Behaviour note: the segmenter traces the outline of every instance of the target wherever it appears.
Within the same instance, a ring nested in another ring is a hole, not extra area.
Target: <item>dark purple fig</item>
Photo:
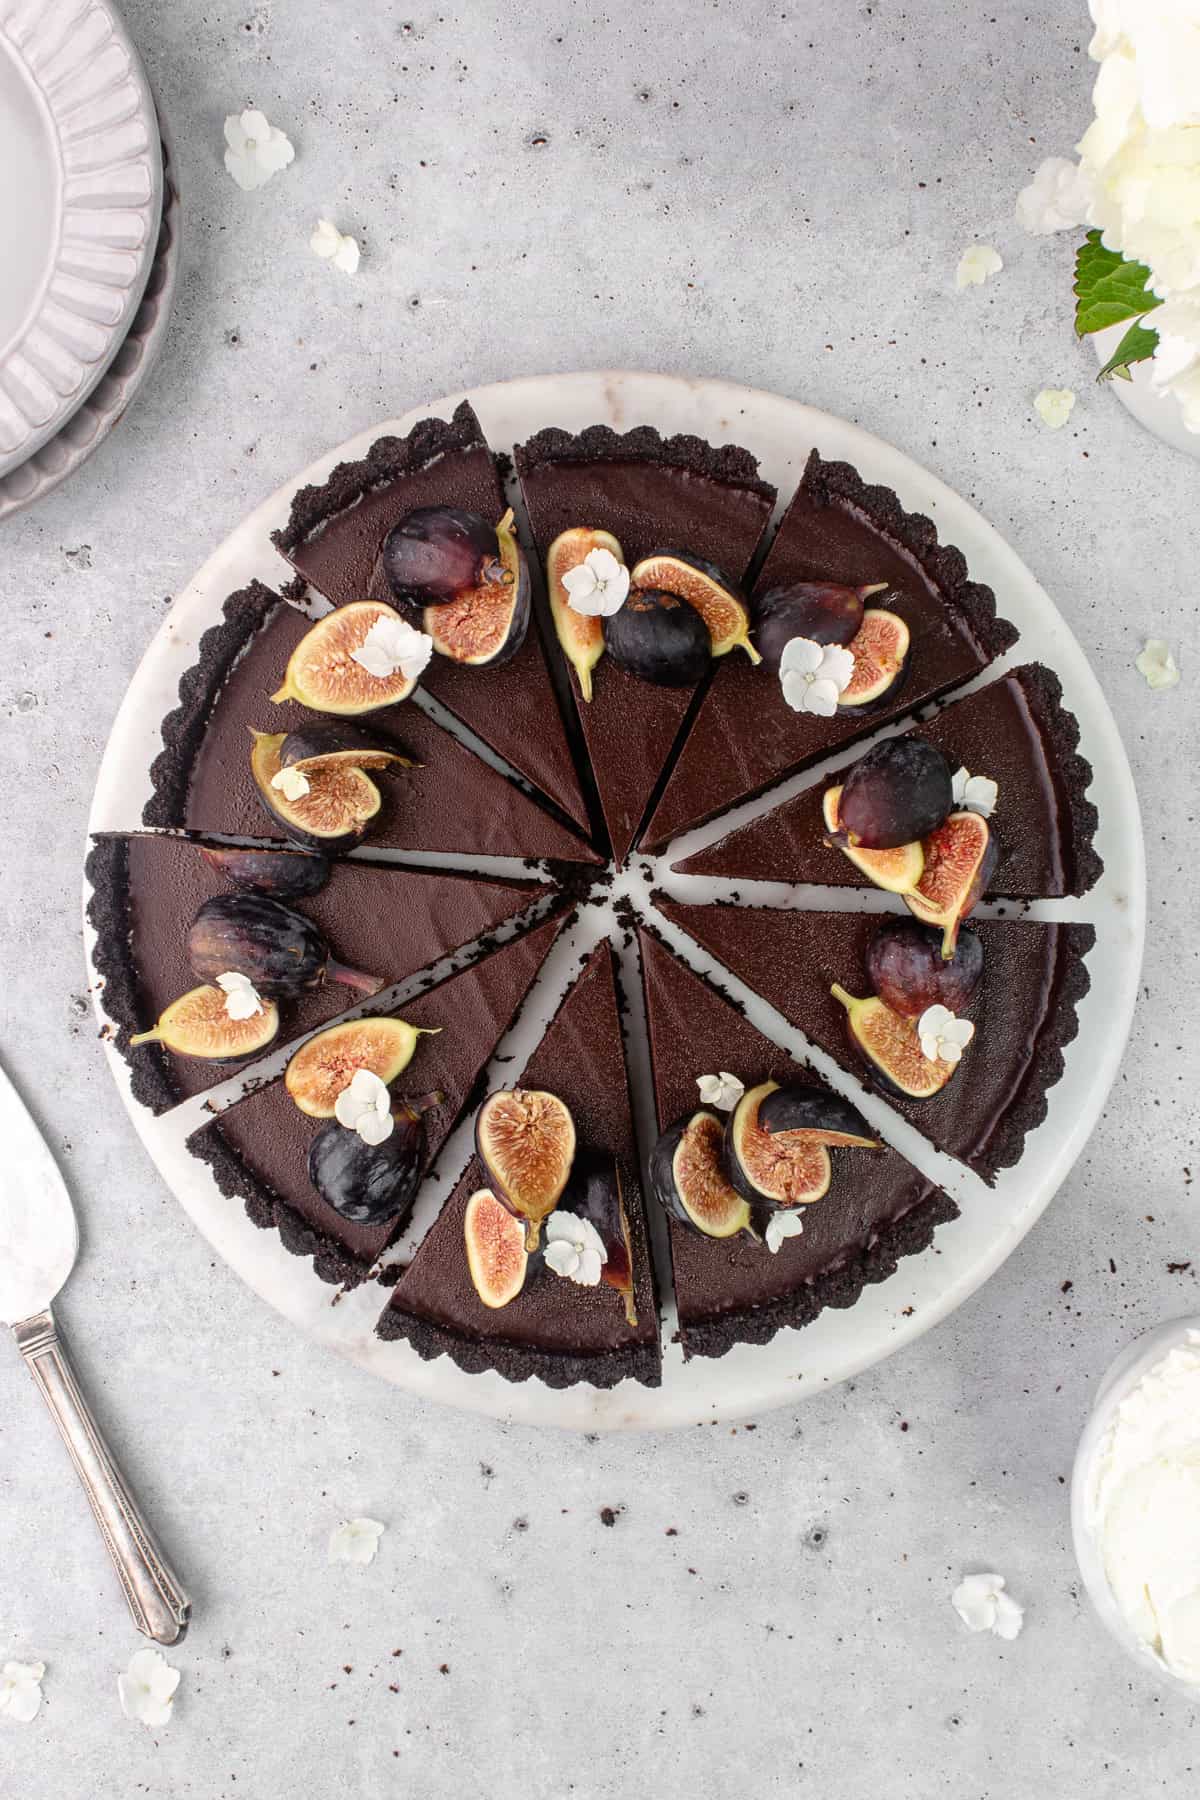
[[[739,587],[715,565],[691,553],[669,550],[658,550],[642,560],[631,570],[632,589],[665,591],[685,600],[702,616],[709,631],[711,657],[720,658],[735,648],[742,648],[754,664],[762,660],[749,639],[750,615],[746,600]]]
[[[475,513],[451,506],[428,506],[411,511],[389,531],[382,548],[382,568],[394,597],[421,608],[450,603],[488,584],[509,584],[513,578],[502,557],[496,526]]]
[[[377,1225],[392,1221],[399,1226],[410,1212],[418,1188],[426,1157],[426,1134],[423,1118],[415,1105],[399,1102],[394,1109],[392,1133],[381,1143],[372,1145],[333,1119],[312,1139],[308,1160],[309,1179],[325,1201],[343,1218],[355,1224]]]
[[[779,1090],[779,1084],[769,1080],[745,1091],[725,1127],[723,1154],[725,1172],[732,1186],[757,1208],[787,1208],[820,1200],[828,1190],[831,1178],[829,1151],[819,1132],[767,1130],[760,1117],[760,1106]]]
[[[619,1169],[613,1158],[606,1154],[588,1151],[576,1155],[568,1185],[559,1202],[559,1208],[591,1223],[604,1245],[607,1259],[602,1267],[602,1280],[623,1296],[627,1320],[632,1327],[637,1323],[631,1241],[624,1203]]]
[[[855,764],[847,776],[838,800],[839,824],[854,844],[870,849],[889,849],[923,839],[945,822],[953,807],[952,770],[940,750],[919,737],[897,737],[879,743]]]
[[[450,599],[425,606],[423,628],[431,636],[436,653],[470,667],[500,666],[518,653],[526,637],[531,613],[531,583],[527,563],[514,531],[511,509],[491,534],[498,553],[498,572],[487,573],[479,582]]]
[[[981,940],[970,930],[960,930],[953,956],[947,960],[942,955],[942,930],[910,920],[890,919],[875,930],[867,948],[866,967],[870,985],[891,1010],[905,1016],[916,1018],[937,1003],[958,1014],[966,1009],[978,986],[983,970],[984,954]]]
[[[820,644],[849,645],[862,627],[865,598],[881,591],[884,583],[855,588],[832,583],[801,581],[769,591],[754,602],[754,638],[766,668],[777,673],[787,643],[798,636]]]
[[[257,892],[285,900],[310,896],[322,890],[328,883],[332,866],[330,860],[321,854],[295,849],[273,849],[227,846],[202,846],[202,854],[211,867],[240,890]]]
[[[252,733],[251,770],[260,802],[271,818],[279,822],[291,843],[332,856],[354,848],[382,807],[381,792],[364,770],[335,756],[329,766],[310,765],[294,785],[294,794],[280,785],[283,775],[280,754],[289,734]]]
[[[187,951],[192,969],[200,980],[214,984],[222,973],[239,973],[247,978],[261,996],[273,999],[292,998],[334,979],[370,996],[385,985],[382,980],[345,967],[330,956],[329,948],[317,927],[305,916],[267,895],[245,893],[214,896],[200,907],[188,932]]]
[[[695,685],[703,676],[711,661],[711,637],[703,616],[687,601],[663,590],[644,589],[632,592],[618,612],[603,619],[605,647],[616,664],[637,677],[656,686],[679,687]]]
[[[649,1158],[649,1191],[669,1216],[706,1237],[727,1239],[751,1227],[751,1210],[744,1197],[736,1192],[725,1175],[722,1159],[724,1125],[716,1112],[702,1108],[675,1121],[658,1139]]]
[[[828,1089],[794,1082],[773,1088],[760,1102],[758,1109],[758,1124],[767,1133],[803,1133],[811,1142],[830,1147],[876,1148],[879,1144],[866,1121],[855,1107]]]

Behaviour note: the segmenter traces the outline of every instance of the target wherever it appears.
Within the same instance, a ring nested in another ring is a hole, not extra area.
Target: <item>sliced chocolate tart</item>
[[[150,1028],[167,1007],[202,980],[189,959],[188,935],[201,908],[218,896],[235,925],[238,906],[248,901],[251,915],[263,895],[312,922],[334,960],[320,983],[279,1001],[280,1033],[271,1048],[309,1031],[355,1004],[362,993],[392,986],[487,933],[554,890],[536,884],[348,861],[332,863],[279,849],[246,853],[167,835],[97,836],[85,869],[93,890],[87,913],[97,935],[94,964],[104,979],[104,1009],[118,1026],[116,1044],[129,1063],[133,1094],[157,1113],[236,1074],[236,1063],[173,1053],[158,1043],[130,1044],[131,1037]],[[323,887],[308,894],[278,893],[287,876],[271,869],[279,862],[328,876]],[[248,891],[230,880],[228,868],[249,867],[258,886]],[[339,969],[374,978],[372,988],[337,980]]]
[[[360,461],[339,464],[322,486],[302,488],[294,498],[288,522],[272,539],[304,579],[335,606],[373,598],[397,605],[382,566],[381,554],[385,537],[402,518],[420,508],[449,506],[472,513],[494,526],[507,506],[495,462],[473,410],[464,400],[449,422],[431,418],[419,422],[406,436],[380,438]],[[531,626],[518,652],[507,661],[475,666],[436,654],[421,677],[423,687],[586,832],[589,820],[539,635]]]
[[[1104,866],[1092,846],[1098,814],[1086,795],[1092,776],[1090,764],[1077,753],[1078,727],[1073,715],[1063,706],[1058,678],[1041,664],[1022,666],[977,692],[950,703],[906,736],[918,736],[940,748],[952,767],[995,781],[999,792],[989,822],[999,844],[999,860],[987,892],[1000,897],[1027,898],[1080,895],[1094,885]],[[684,872],[745,880],[782,881],[839,886],[862,886],[863,875],[828,838],[823,806],[825,788],[840,785],[849,766],[675,866]]]
[[[760,1230],[755,1238],[744,1229],[718,1238],[669,1214],[670,1250],[684,1355],[721,1356],[738,1342],[766,1343],[782,1328],[808,1325],[827,1306],[850,1307],[866,1286],[894,1274],[898,1258],[928,1249],[936,1227],[958,1215],[955,1204],[891,1149],[832,1148],[828,1189],[818,1200],[793,1208],[803,1229],[771,1248]],[[844,1115],[841,1104],[810,1070],[794,1063],[704,978],[691,971],[643,927],[639,936],[659,1131],[704,1112],[698,1094],[699,1077],[723,1070],[735,1075],[749,1092],[764,1082],[797,1083],[829,1100],[839,1123]]]
[[[470,1373],[492,1369],[513,1382],[535,1376],[554,1388],[585,1381],[607,1389],[626,1377],[654,1386],[662,1379],[658,1317],[641,1194],[638,1153],[632,1126],[612,951],[606,942],[593,951],[519,1079],[518,1087],[551,1093],[571,1112],[580,1148],[616,1160],[627,1226],[632,1278],[632,1324],[622,1295],[604,1281],[585,1287],[544,1267],[527,1275],[523,1289],[503,1306],[485,1306],[472,1280],[466,1245],[466,1224],[473,1195],[492,1184],[482,1159],[474,1157],[393,1295],[377,1329],[383,1338],[407,1340],[426,1361],[444,1354]]]
[[[189,1150],[209,1164],[222,1193],[243,1198],[248,1215],[257,1226],[277,1229],[287,1250],[312,1259],[318,1277],[333,1284],[355,1285],[364,1280],[401,1225],[404,1218],[361,1224],[342,1216],[320,1195],[309,1176],[309,1151],[323,1123],[298,1109],[281,1076],[236,1102],[188,1139]],[[425,1142],[424,1167],[429,1166],[470,1102],[479,1077],[514,1018],[566,919],[560,913],[397,1008],[398,1016],[421,1033],[415,1052],[394,1089],[398,1101],[441,1095],[437,1103],[424,1109]]]
[[[203,635],[197,662],[180,681],[180,705],[162,721],[163,749],[152,766],[153,793],[143,812],[144,824],[232,836],[282,837],[282,829],[266,809],[252,771],[250,756],[254,732],[274,734],[330,723],[292,700],[272,702],[293,653],[312,621],[258,581],[226,600],[222,621]],[[599,863],[597,853],[510,780],[474,755],[410,701],[368,715],[362,726],[376,740],[412,760],[414,768],[381,771],[377,779],[383,803],[366,836],[369,847],[442,854],[497,855]]]
[[[575,435],[547,428],[513,452],[528,515],[543,568],[554,540],[573,528],[609,535],[616,543],[629,570],[664,549],[702,560],[739,585],[752,563],[770,517],[776,490],[759,479],[756,459],[737,446],[714,447],[693,436],[662,437],[648,426],[620,434],[598,425]],[[567,659],[572,689],[613,852],[618,864],[628,857],[698,686],[696,678],[679,687],[648,682],[604,653],[591,676],[591,699],[585,698],[578,667]],[[601,620],[563,613],[571,628],[601,628]],[[736,648],[722,660],[746,660]],[[547,579],[553,591],[557,579],[551,570]]]
[[[900,1021],[891,1007],[867,1026],[880,1061],[866,1052],[845,1001],[873,998],[867,955],[881,930],[901,924],[918,936],[923,928],[891,915],[784,911],[727,905],[686,906],[659,896],[659,910],[859,1081],[875,1087],[939,1149],[961,1160],[988,1182],[1020,1159],[1026,1135],[1046,1117],[1048,1089],[1062,1077],[1064,1047],[1078,1034],[1077,1006],[1091,985],[1084,961],[1096,938],[1092,927],[1017,920],[967,920],[954,968],[972,963],[973,992],[948,1010],[975,1028],[953,1070],[924,1054],[916,1024],[925,1012],[923,999]]]
[[[839,705],[832,717],[789,705],[777,669],[729,656],[720,663],[642,839],[652,850],[825,756],[840,743],[850,741],[975,676],[1017,640],[1016,628],[996,614],[993,591],[970,579],[961,552],[939,542],[934,525],[927,517],[906,512],[890,489],[865,483],[849,464],[825,461],[814,449],[754,586],[755,642],[766,643],[766,621],[780,593],[798,583],[828,583],[860,591],[880,583],[886,589],[868,597],[866,618],[883,613],[903,625],[906,649],[901,666],[876,700],[863,705]],[[830,645],[845,641],[835,622],[807,626],[797,634]]]

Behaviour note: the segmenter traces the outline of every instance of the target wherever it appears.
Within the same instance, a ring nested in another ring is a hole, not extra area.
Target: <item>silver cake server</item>
[[[120,1580],[135,1624],[141,1632],[163,1644],[176,1643],[186,1631],[191,1604],[155,1539],[90,1412],[59,1334],[51,1307],[73,1268],[78,1248],[78,1231],[72,1204],[60,1172],[38,1128],[6,1074],[0,1068],[0,1139],[6,1150],[0,1169],[0,1324],[10,1325],[19,1349],[63,1437]]]

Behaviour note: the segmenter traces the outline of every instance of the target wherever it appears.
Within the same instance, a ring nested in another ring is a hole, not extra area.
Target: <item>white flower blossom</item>
[[[745,1091],[744,1084],[734,1075],[724,1070],[715,1075],[704,1075],[696,1079],[701,1102],[718,1110],[731,1111],[739,1102]]]
[[[918,1020],[917,1027],[922,1053],[930,1061],[942,1061],[954,1066],[960,1061],[963,1050],[971,1041],[976,1027],[971,1021],[958,1018],[951,1010],[940,1004],[935,1004],[924,1011]]]
[[[10,1660],[0,1666],[0,1714],[20,1723],[29,1723],[37,1716],[42,1700],[41,1681],[45,1674],[45,1666],[42,1662],[26,1663]]]
[[[607,1252],[598,1232],[590,1221],[564,1210],[558,1210],[550,1215],[545,1224],[545,1264],[556,1274],[567,1278],[579,1285],[595,1286],[600,1282],[602,1265],[607,1261]]]
[[[282,130],[271,126],[262,111],[250,109],[226,118],[224,128],[226,144],[224,159],[226,169],[243,191],[256,189],[293,161],[295,153],[293,145]]]
[[[433,653],[433,638],[391,611],[381,613],[370,626],[361,645],[350,652],[351,658],[375,678],[386,679],[399,672],[408,680],[417,680],[427,667]]]
[[[1018,223],[1030,234],[1042,236],[1077,227],[1086,220],[1090,198],[1090,185],[1079,164],[1062,157],[1052,156],[1042,162],[1031,181],[1019,194],[1015,210]]]
[[[374,1071],[363,1068],[356,1071],[350,1082],[335,1098],[334,1116],[342,1126],[357,1133],[367,1145],[379,1145],[391,1135],[394,1123],[388,1087]]]
[[[118,1691],[122,1708],[126,1716],[150,1727],[161,1727],[168,1723],[172,1715],[173,1699],[180,1680],[180,1671],[168,1664],[158,1649],[148,1646],[134,1653],[125,1672],[118,1676]]]
[[[1148,639],[1135,661],[1135,666],[1153,691],[1172,687],[1180,681],[1180,672],[1166,640]]]
[[[341,233],[332,221],[321,217],[310,238],[310,248],[319,258],[330,261],[334,267],[347,274],[352,275],[357,272],[360,260],[360,249],[357,239],[351,235]]]
[[[582,562],[563,574],[560,581],[567,593],[569,608],[584,616],[613,616],[624,603],[629,593],[630,577],[628,568],[607,548],[597,547],[589,552]]]
[[[226,995],[225,1010],[230,1020],[243,1021],[259,1015],[263,1010],[262,1000],[250,979],[240,972],[228,971],[216,976],[216,984]]]
[[[839,698],[852,680],[855,659],[848,648],[837,645],[821,645],[808,638],[797,637],[790,640],[784,648],[779,671],[784,700],[793,710],[830,718],[836,713]]]
[[[985,818],[990,818],[995,809],[998,798],[998,784],[988,777],[972,776],[965,767],[959,767],[952,777],[952,800],[957,809],[975,812]]]
[[[767,1224],[764,1236],[764,1240],[769,1251],[773,1254],[777,1254],[783,1242],[791,1238],[801,1235],[803,1228],[801,1209],[791,1210],[777,1210],[772,1212]]]
[[[995,1573],[984,1573],[966,1576],[952,1594],[952,1603],[959,1616],[972,1632],[990,1631],[1006,1641],[1014,1640],[1022,1629],[1024,1608],[1005,1591],[1005,1578]]]
[[[281,792],[287,800],[294,802],[304,798],[310,791],[310,784],[306,775],[298,768],[287,766],[278,770],[271,778],[271,786]]]
[[[1048,428],[1058,430],[1068,422],[1076,402],[1076,394],[1072,389],[1042,389],[1034,398],[1034,409]]]
[[[344,1521],[331,1532],[328,1547],[328,1559],[330,1563],[344,1563],[365,1566],[373,1561],[378,1551],[380,1540],[386,1527],[383,1523],[366,1517],[359,1517]]]
[[[955,285],[959,292],[970,286],[981,285],[991,276],[999,272],[1003,267],[1002,259],[993,246],[972,243],[963,253],[957,266],[955,277]]]

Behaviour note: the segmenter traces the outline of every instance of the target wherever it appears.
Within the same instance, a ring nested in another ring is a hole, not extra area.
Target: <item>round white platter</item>
[[[138,55],[122,23],[106,0],[0,0],[0,237],[5,247],[5,275],[0,287],[0,477],[14,470],[59,431],[97,385],[120,348],[143,295],[154,259],[162,202],[162,161],[156,108]]]
[[[500,1418],[583,1429],[650,1429],[751,1416],[797,1400],[861,1371],[927,1331],[972,1294],[1002,1263],[1038,1218],[1078,1156],[1103,1107],[1123,1053],[1136,996],[1144,933],[1144,859],[1137,798],[1117,729],[1085,656],[1054,606],[1020,558],[972,507],[917,464],[860,428],[792,400],[718,381],[622,371],[520,379],[467,392],[493,448],[501,452],[548,424],[574,431],[600,421],[622,430],[641,423],[747,445],[786,503],[812,446],[896,490],[905,506],[931,515],[942,538],[962,548],[974,576],[996,589],[999,610],[1020,628],[1021,642],[981,682],[1024,660],[1043,660],[1058,673],[1093,770],[1105,875],[1084,899],[1035,903],[1028,917],[1093,923],[1092,989],[1079,1008],[1080,1035],[1066,1050],[1064,1078],[1050,1091],[1047,1119],[1027,1140],[1023,1159],[990,1189],[932,1148],[882,1100],[869,1096],[731,977],[721,977],[756,1025],[858,1102],[881,1134],[956,1197],[962,1216],[938,1232],[933,1250],[901,1262],[898,1272],[846,1311],[829,1310],[803,1331],[782,1331],[768,1346],[739,1346],[721,1359],[682,1361],[669,1300],[664,1310],[664,1372],[662,1388],[549,1390],[536,1380],[513,1386],[494,1374],[466,1375],[444,1357],[426,1364],[405,1343],[383,1343],[373,1333],[387,1291],[373,1282],[339,1298],[269,1232],[257,1230],[185,1147],[185,1138],[208,1117],[198,1096],[158,1120],[131,1098],[125,1061],[107,1045],[112,1073],[136,1128],[167,1184],[216,1250],[252,1288],[311,1337],[409,1392]],[[303,471],[245,519],[177,597],[131,682],[101,763],[89,830],[137,829],[164,714],[175,705],[177,684],[228,593],[255,577],[278,585],[290,572],[268,541],[299,485],[323,481],[334,462],[361,455],[381,433],[403,433],[429,412],[447,417],[463,394],[428,402],[358,435]],[[656,883],[687,899],[722,897],[731,885],[672,876],[671,861],[822,775],[820,766],[650,859],[638,854],[603,905],[589,905],[555,948],[514,1030],[499,1048],[521,1060],[533,1046],[585,948],[613,929],[612,901],[626,894],[644,909]],[[468,1158],[469,1122],[449,1140],[396,1255],[410,1255]],[[631,1076],[644,1143],[651,1105],[635,952],[622,948],[624,985],[630,1004]],[[787,904],[882,909],[888,897],[835,889],[753,894],[740,882],[742,896]],[[712,967],[689,940],[665,927],[664,934],[696,967]],[[241,1090],[236,1078],[214,1093],[218,1105]],[[661,1221],[651,1218],[662,1268]]]

